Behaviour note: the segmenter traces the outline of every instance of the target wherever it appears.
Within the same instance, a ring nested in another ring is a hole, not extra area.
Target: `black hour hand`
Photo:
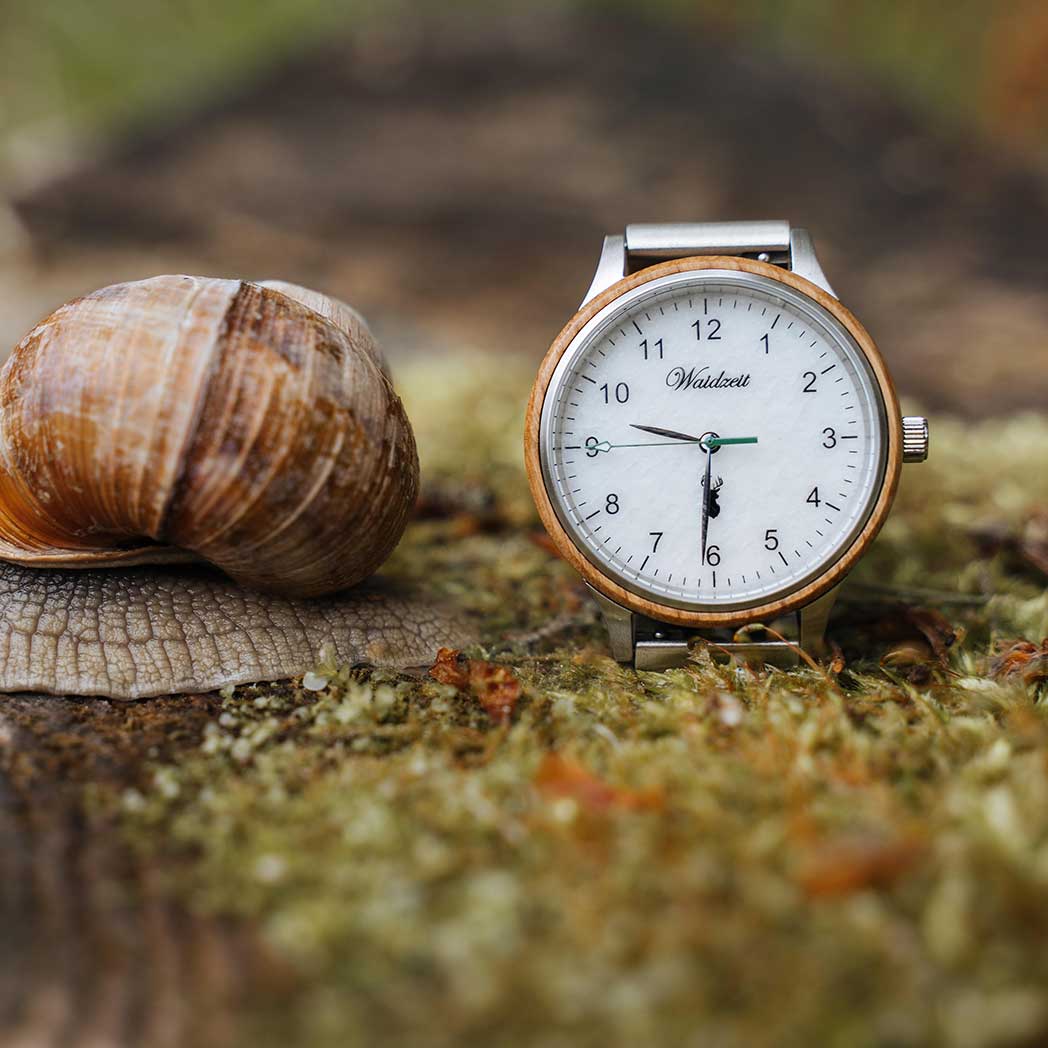
[[[699,437],[659,427],[631,424],[631,428],[633,428],[656,435],[663,436],[669,438],[688,442],[701,443],[701,437]]]

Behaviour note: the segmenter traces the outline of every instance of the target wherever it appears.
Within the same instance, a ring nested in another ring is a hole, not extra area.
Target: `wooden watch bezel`
[[[600,593],[631,611],[659,621],[687,627],[706,628],[769,622],[807,605],[839,583],[868,548],[887,518],[897,489],[902,463],[902,425],[898,398],[882,356],[865,328],[840,301],[803,277],[773,265],[739,257],[707,256],[673,260],[648,267],[620,280],[586,303],[568,322],[555,339],[540,366],[525,416],[525,463],[529,485],[542,522],[559,553]],[[881,489],[866,521],[849,546],[823,572],[781,598],[742,609],[695,611],[659,603],[630,591],[609,577],[580,551],[561,524],[548,493],[541,464],[540,436],[542,409],[556,367],[582,328],[607,306],[635,288],[674,273],[704,270],[739,271],[769,278],[808,296],[833,316],[847,331],[867,360],[879,388],[885,412],[886,436],[884,475]]]

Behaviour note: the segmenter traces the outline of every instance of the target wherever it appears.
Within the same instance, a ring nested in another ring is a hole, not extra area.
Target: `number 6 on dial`
[[[869,336],[835,298],[779,265],[710,256],[648,264],[589,301],[556,339],[540,371],[528,409],[526,451],[529,479],[539,512],[558,549],[597,591],[620,606],[656,621],[696,627],[766,621],[801,605],[839,580],[869,543],[888,510],[901,466],[900,412],[887,372]]]

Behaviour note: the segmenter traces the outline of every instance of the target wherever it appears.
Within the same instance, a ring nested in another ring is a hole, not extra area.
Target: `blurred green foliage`
[[[724,0],[700,0],[700,4],[734,26],[785,50],[818,53],[824,63],[875,76],[898,86],[902,91],[947,113],[966,108],[974,66],[978,66],[985,36],[999,13],[985,0],[876,0],[872,2],[831,3],[824,0],[746,0],[729,3]]]
[[[778,49],[818,56],[820,63],[868,81],[872,87],[885,86],[932,115],[1041,148],[1048,128],[1048,6],[1041,0],[851,0],[845,4],[826,0],[698,0],[697,5],[680,0],[674,5],[683,10],[697,6],[732,27]]]
[[[391,25],[414,18],[446,15],[448,8],[426,0],[212,0],[96,0],[89,4],[63,0],[39,0],[31,4],[0,0],[0,179],[22,181],[52,167],[64,151],[84,149],[100,134],[190,110],[201,100],[232,89],[259,70],[320,39],[353,31],[368,19]],[[977,126],[1043,149],[1048,120],[1048,9],[1042,0],[850,0],[846,5],[828,0],[655,0],[644,7],[648,15],[704,24],[839,70],[874,87],[885,86],[941,118]],[[539,9],[623,7],[636,14],[637,5],[619,0],[546,0]],[[454,8],[480,7],[475,0],[461,0]]]
[[[31,5],[12,0],[0,0],[0,177],[31,177],[36,169],[49,167],[64,151],[89,144],[93,137],[124,127],[184,113],[210,96],[231,90],[260,70],[315,40],[332,27],[343,27],[351,15],[363,17],[382,6],[370,0],[222,0],[221,4],[206,0],[95,0],[90,4],[65,0],[39,0]]]

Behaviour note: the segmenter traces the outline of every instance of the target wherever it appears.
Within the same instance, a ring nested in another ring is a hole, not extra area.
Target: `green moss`
[[[181,759],[157,759],[141,788],[102,796],[137,849],[164,859],[168,890],[193,909],[251,921],[287,975],[281,992],[248,1012],[243,1037],[248,1043],[583,1044],[985,1044],[1035,1041],[1048,1031],[1048,720],[1034,687],[988,677],[989,644],[997,637],[1048,633],[1044,580],[977,554],[967,535],[973,522],[1015,523],[1048,496],[1048,423],[1037,417],[974,425],[936,419],[933,459],[908,476],[894,517],[861,577],[844,606],[876,619],[881,600],[914,602],[910,589],[940,590],[942,615],[968,632],[947,666],[909,675],[879,670],[883,632],[854,627],[846,669],[759,672],[714,664],[701,652],[687,669],[639,675],[608,660],[593,614],[570,571],[533,540],[536,523],[524,485],[518,440],[527,375],[471,358],[430,363],[400,376],[420,438],[427,481],[442,510],[412,528],[390,571],[421,579],[485,614],[487,654],[514,668],[524,688],[512,725],[495,726],[471,696],[428,679],[320,665],[309,685],[243,687],[223,695],[220,713]]]

